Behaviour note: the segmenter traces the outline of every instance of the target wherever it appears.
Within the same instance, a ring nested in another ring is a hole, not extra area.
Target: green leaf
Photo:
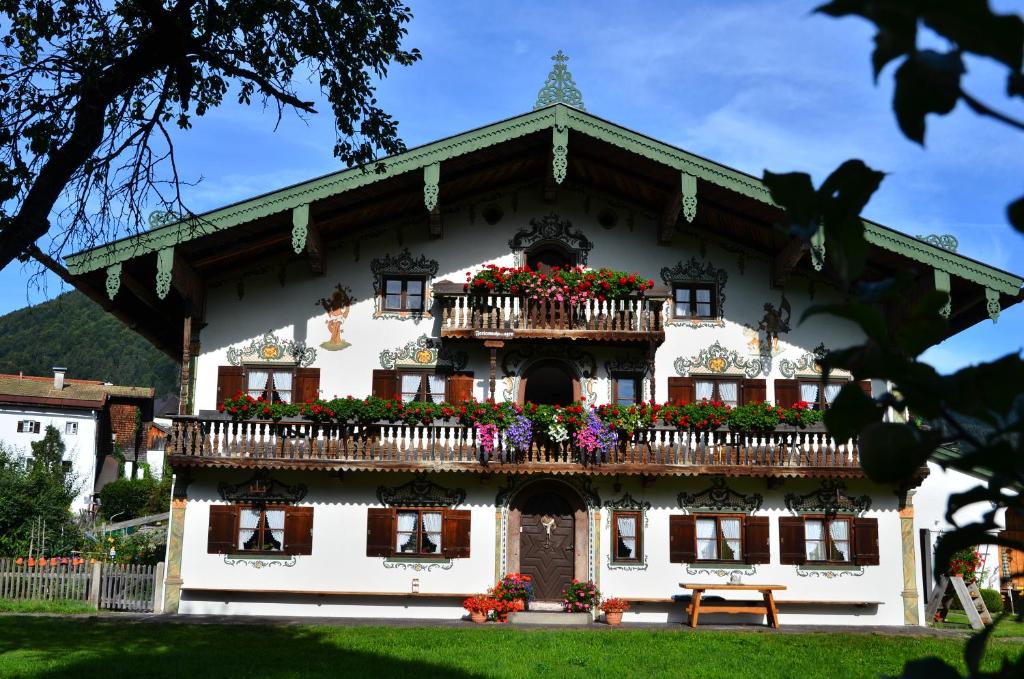
[[[908,138],[923,145],[925,133],[925,118],[928,113],[947,114],[953,110],[960,95],[960,79],[965,70],[961,57],[957,52],[941,53],[931,50],[923,50],[908,57],[896,72],[895,79],[896,86],[893,102],[893,106],[900,128]]]
[[[839,440],[848,440],[858,435],[868,424],[875,423],[882,417],[884,410],[871,398],[864,393],[856,383],[847,383],[842,389],[824,415],[824,420],[829,432]]]
[[[995,424],[997,419],[993,415],[1010,413],[1024,383],[1024,362],[1018,354],[1014,353],[988,363],[983,363],[963,369],[946,378],[947,385],[944,390],[946,403],[952,410]]]
[[[981,662],[984,656],[985,647],[990,635],[995,628],[995,625],[988,625],[981,630],[970,637],[965,646],[964,653],[965,663],[967,666],[969,676],[975,677],[980,676],[980,668]]]
[[[858,440],[861,466],[870,479],[879,483],[894,483],[911,477],[926,462],[937,446],[937,437],[923,433],[909,425],[901,423],[874,421],[863,427]]]
[[[894,59],[914,51],[916,42],[917,20],[917,10],[914,5],[900,0],[887,2],[875,0],[835,0],[819,7],[815,11],[837,17],[856,15],[863,17],[875,24],[878,30],[874,39],[875,49],[872,58],[873,71],[876,80],[883,67]]]
[[[894,339],[896,343],[906,355],[915,357],[932,346],[942,341],[948,332],[948,322],[939,312],[949,299],[949,295],[943,291],[932,290],[921,296],[914,305],[908,318],[897,326]]]
[[[845,161],[824,181],[818,191],[827,242],[838,245],[827,248],[828,256],[844,281],[851,281],[859,275],[865,265],[867,254],[867,244],[864,238],[864,228],[860,214],[886,174],[872,169],[859,159]]]
[[[926,4],[921,16],[923,23],[930,28],[958,45],[960,49],[991,58],[1004,64],[1014,71],[1021,71],[1024,55],[1024,23],[1019,16],[1012,14],[1001,15],[993,13],[987,0],[948,0],[944,2],[934,2]]]
[[[1009,205],[1007,209],[1008,219],[1016,230],[1024,232],[1024,197],[1021,197]]]
[[[799,172],[778,174],[765,170],[763,174],[763,182],[770,192],[773,201],[786,211],[790,232],[807,239],[816,231],[819,225],[819,214],[818,197],[813,187],[810,174]]]

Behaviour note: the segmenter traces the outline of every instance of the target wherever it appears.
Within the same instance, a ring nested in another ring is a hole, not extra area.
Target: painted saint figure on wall
[[[352,346],[347,341],[343,340],[341,334],[343,324],[356,300],[348,287],[338,284],[329,298],[322,298],[316,303],[322,306],[327,313],[328,317],[326,322],[330,337],[328,341],[321,344],[322,349],[336,351]]]

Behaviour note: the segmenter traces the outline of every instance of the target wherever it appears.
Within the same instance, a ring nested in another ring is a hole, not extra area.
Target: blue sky
[[[498,3],[409,1],[415,13],[406,45],[421,49],[425,58],[411,68],[396,68],[380,86],[379,99],[400,122],[400,136],[410,147],[527,111],[551,66],[550,56],[562,48],[571,58],[569,65],[590,112],[665,141],[759,176],[764,171],[809,170],[817,183],[843,160],[855,157],[889,173],[864,215],[910,234],[951,233],[959,239],[962,253],[1017,273],[1024,272],[1024,239],[1009,229],[1004,206],[1022,193],[1020,134],[959,107],[952,116],[930,120],[926,150],[907,140],[898,131],[890,108],[892,67],[873,85],[869,63],[873,32],[869,23],[855,19],[838,20],[811,14],[815,2],[541,2]],[[322,114],[307,121],[287,117],[275,132],[273,112],[228,103],[199,120],[175,142],[181,177],[201,182],[184,192],[191,209],[200,211],[339,169],[332,155],[332,120]],[[943,372],[1020,349],[1024,338],[1024,308],[1020,305],[1002,314],[997,324],[983,322],[928,352],[927,357]],[[30,271],[15,263],[0,272],[0,314],[61,293],[60,282],[49,278],[44,290],[26,286]],[[971,61],[968,90],[1010,112],[999,69],[982,61]],[[1020,3],[992,2],[999,11],[1021,11]]]

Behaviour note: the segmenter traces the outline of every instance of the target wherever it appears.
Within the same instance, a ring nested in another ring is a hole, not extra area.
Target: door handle
[[[574,546],[570,544],[571,545],[566,546],[565,549],[567,551],[574,551]]]

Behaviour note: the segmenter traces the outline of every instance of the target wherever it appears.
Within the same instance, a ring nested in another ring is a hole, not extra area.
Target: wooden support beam
[[[489,349],[489,396],[488,401],[494,404],[495,400],[497,372],[497,350],[504,347],[505,342],[500,340],[488,340],[484,342],[484,347]]]
[[[150,286],[145,284],[129,272],[123,270],[121,274],[121,280],[123,287],[128,289],[135,297],[156,313],[163,315],[167,311],[166,307],[157,296]]]
[[[205,284],[201,277],[183,257],[180,253],[175,252],[172,270],[172,285],[186,302],[189,314],[201,321],[205,316],[205,309],[206,291]]]
[[[325,248],[321,229],[319,224],[311,219],[309,224],[305,246],[305,252],[311,272],[316,276],[323,276],[326,271],[326,265]]]
[[[774,257],[771,272],[771,286],[777,288],[783,288],[792,272],[803,257],[810,249],[809,243],[801,237],[794,237]]]
[[[432,239],[443,239],[443,219],[439,205],[429,213],[428,220],[429,237]]]

